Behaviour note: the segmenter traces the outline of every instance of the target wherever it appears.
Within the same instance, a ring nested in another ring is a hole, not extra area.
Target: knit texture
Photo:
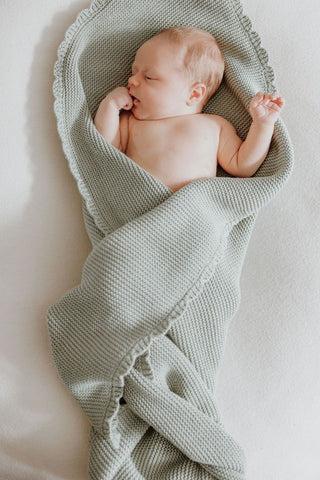
[[[275,92],[273,71],[268,64],[268,58],[238,0],[138,0],[96,0],[76,17],[59,48],[54,81],[55,111],[63,148],[83,200],[84,221],[93,247],[84,265],[81,283],[65,293],[47,312],[47,322],[52,354],[60,377],[91,421],[89,473],[93,480],[210,480],[244,480],[245,462],[242,449],[224,428],[215,404],[215,382],[229,324],[240,302],[240,272],[256,215],[281,189],[292,170],[293,156],[291,142],[282,120],[277,121],[268,157],[252,178],[234,178],[219,168],[217,177],[197,180],[175,192],[104,140],[94,127],[93,118],[99,104],[109,90],[127,83],[135,52],[142,43],[163,28],[175,25],[195,26],[211,32],[220,44],[226,60],[225,75],[221,87],[205,108],[205,112],[221,115],[234,124],[240,137],[245,138],[251,121],[247,106],[257,91]]]

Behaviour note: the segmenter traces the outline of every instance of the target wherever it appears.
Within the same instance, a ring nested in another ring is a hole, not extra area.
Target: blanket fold
[[[47,322],[52,354],[61,379],[79,403],[91,422],[89,474],[93,480],[182,479],[244,480],[245,476],[245,459],[241,447],[224,429],[215,401],[216,375],[222,355],[229,324],[240,303],[240,273],[256,214],[278,193],[290,175],[293,159],[291,142],[282,120],[277,121],[268,157],[253,178],[234,178],[219,169],[217,177],[197,180],[175,192],[104,140],[95,128],[92,119],[102,98],[115,86],[126,84],[135,50],[148,38],[163,28],[177,24],[192,25],[210,31],[218,40],[226,59],[225,77],[218,92],[206,107],[206,112],[222,115],[234,124],[240,136],[244,138],[250,124],[248,103],[257,90],[275,91],[273,71],[248,18],[244,16],[239,1],[152,1],[94,0],[88,9],[82,11],[67,32],[59,49],[54,81],[55,111],[63,148],[83,200],[83,216],[93,248],[84,265],[80,284],[66,292],[47,312]]]

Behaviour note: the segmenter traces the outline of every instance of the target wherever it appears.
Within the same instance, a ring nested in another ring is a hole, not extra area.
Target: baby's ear
[[[187,101],[187,105],[193,105],[201,103],[203,103],[206,94],[207,88],[205,84],[198,82],[191,86],[188,100]]]

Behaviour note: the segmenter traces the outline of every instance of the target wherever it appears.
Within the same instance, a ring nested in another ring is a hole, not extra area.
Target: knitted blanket
[[[256,215],[282,188],[292,169],[293,155],[290,139],[281,118],[276,124],[269,154],[257,173],[251,178],[234,178],[219,168],[217,177],[197,180],[175,192],[103,139],[92,122],[99,104],[109,90],[127,83],[136,49],[147,39],[163,28],[175,25],[195,26],[211,32],[220,44],[226,60],[225,76],[221,86],[204,111],[221,115],[233,123],[240,137],[245,138],[251,121],[248,109],[250,99],[258,91],[275,92],[274,75],[259,39],[237,0],[94,0],[89,8],[80,13],[59,48],[54,81],[55,111],[64,152],[83,199],[84,221],[93,247],[84,265],[81,283],[65,293],[47,312],[47,322],[53,358],[60,377],[91,421],[89,473],[93,480],[162,480],[239,480],[245,478],[245,463],[242,448],[225,430],[215,403],[216,378],[229,324],[240,302],[240,272]]]

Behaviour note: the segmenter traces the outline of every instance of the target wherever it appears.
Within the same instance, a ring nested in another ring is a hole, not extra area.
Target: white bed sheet
[[[62,151],[53,110],[52,81],[57,48],[66,30],[80,10],[89,4],[83,0],[32,0],[25,2],[12,1],[0,3],[1,101],[0,135],[1,141],[1,205],[0,214],[1,242],[0,431],[0,480],[88,480],[86,469],[88,458],[87,438],[90,426],[84,414],[59,379],[50,354],[45,319],[46,309],[68,289],[80,282],[82,266],[91,247],[83,225],[80,198]],[[226,429],[244,446],[247,458],[247,480],[319,480],[320,382],[320,221],[320,180],[318,119],[320,115],[319,87],[320,71],[320,8],[318,0],[268,0],[244,0],[243,5],[269,54],[269,60],[276,73],[276,82],[287,103],[283,115],[294,144],[296,159],[294,172],[288,184],[273,202],[260,212],[249,246],[242,275],[242,304],[231,325],[218,383],[217,400]]]

